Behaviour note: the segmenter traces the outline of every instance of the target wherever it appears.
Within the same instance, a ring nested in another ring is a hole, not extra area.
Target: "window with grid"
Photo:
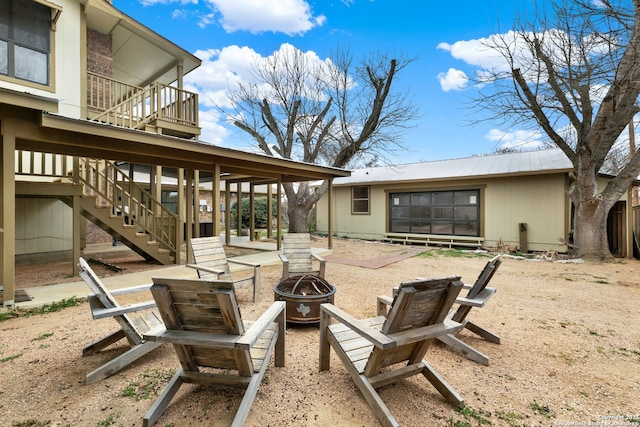
[[[353,186],[352,189],[352,214],[370,214],[370,190],[369,186]]]
[[[51,27],[51,9],[46,6],[33,1],[25,0],[0,0],[0,75],[3,75],[44,85],[49,85],[50,76],[49,67]]]
[[[480,236],[480,215],[479,190],[461,190],[459,191],[443,191],[390,193],[390,221],[389,232],[429,234],[472,236]]]

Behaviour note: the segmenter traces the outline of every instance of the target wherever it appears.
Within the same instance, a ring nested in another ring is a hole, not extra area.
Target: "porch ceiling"
[[[182,62],[184,75],[199,66],[201,62],[198,58],[121,12],[104,0],[86,0],[85,11],[88,27],[104,34],[112,35],[113,65],[113,78],[122,82],[143,87],[156,81],[166,84],[171,84],[177,80],[177,65]]]

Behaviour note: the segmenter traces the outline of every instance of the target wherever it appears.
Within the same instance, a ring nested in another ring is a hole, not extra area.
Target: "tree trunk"
[[[299,206],[299,205],[292,209],[292,203],[289,203],[288,215],[289,219],[289,233],[305,233],[309,231],[308,228],[307,219],[311,209],[307,209],[303,206]]]
[[[609,249],[607,230],[607,220],[609,209],[604,206],[608,204],[601,202],[596,205],[587,204],[583,204],[576,206],[574,217],[574,225],[575,229],[574,236],[574,243],[577,247],[577,256],[587,261],[604,262],[610,262],[614,260]]]
[[[289,223],[289,232],[294,232],[305,233],[309,231],[308,222],[309,215],[315,204],[326,191],[327,185],[325,183],[311,190],[307,182],[302,182],[295,185],[291,183],[282,183],[287,197],[287,204]]]

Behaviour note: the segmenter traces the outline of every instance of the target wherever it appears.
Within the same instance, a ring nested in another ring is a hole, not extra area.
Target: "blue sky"
[[[324,59],[336,48],[349,48],[356,60],[374,51],[418,59],[405,69],[396,83],[401,91],[408,90],[419,112],[415,127],[405,133],[402,143],[409,150],[390,159],[394,164],[462,157],[486,153],[504,145],[535,146],[540,136],[524,130],[499,128],[497,124],[487,123],[473,127],[467,124],[471,112],[465,105],[465,101],[476,92],[461,77],[461,71],[469,76],[485,67],[491,66],[492,59],[478,51],[478,40],[510,30],[516,15],[527,16],[533,6],[533,0],[438,1],[420,0],[177,0],[114,0],[114,6],[203,60],[203,65],[184,79],[187,88],[200,94],[200,121],[203,128],[202,140],[222,146],[252,150],[251,140],[241,132],[224,123],[209,101],[223,99],[229,78],[247,78],[247,70],[254,59],[269,56],[285,43]]]

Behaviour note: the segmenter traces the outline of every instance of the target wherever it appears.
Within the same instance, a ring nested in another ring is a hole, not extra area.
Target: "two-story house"
[[[192,227],[184,227],[197,221],[197,206],[193,207],[201,181],[211,181],[214,189],[240,183],[271,184],[349,176],[346,171],[218,147],[199,141],[198,96],[183,89],[183,76],[199,66],[199,59],[117,9],[109,0],[0,0],[0,198],[0,285],[3,289],[3,306],[13,306],[15,293],[15,255],[69,251],[75,262],[81,253],[85,217],[147,258],[164,263],[180,263],[180,246],[191,234]],[[177,176],[180,209],[176,215],[161,204],[162,175]],[[120,164],[132,164],[148,168],[150,182],[144,185],[134,182]],[[214,235],[221,232],[217,218],[221,213],[214,209]],[[214,192],[213,206],[221,205],[219,192]]]

